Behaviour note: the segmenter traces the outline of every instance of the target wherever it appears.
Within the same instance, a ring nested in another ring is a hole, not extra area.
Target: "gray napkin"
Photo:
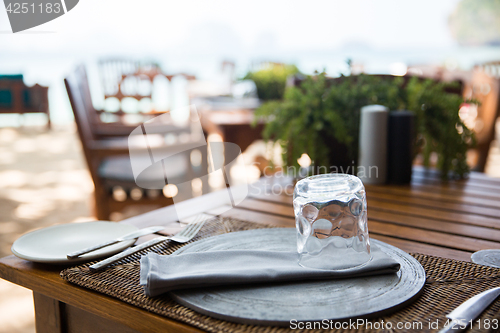
[[[399,263],[374,246],[372,246],[372,259],[366,265],[344,270],[325,270],[301,267],[298,263],[298,252],[244,250],[235,250],[213,251],[172,255],[161,255],[150,253],[141,257],[140,278],[140,284],[143,285],[147,296],[155,296],[169,291],[178,289],[214,286],[284,281],[299,281],[315,279],[334,279],[393,273],[397,272],[400,267]]]

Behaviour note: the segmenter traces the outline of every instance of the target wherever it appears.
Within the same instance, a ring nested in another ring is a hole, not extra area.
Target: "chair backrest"
[[[93,105],[90,91],[90,87],[86,69],[83,64],[77,67],[75,71],[79,81],[80,92],[82,96],[82,100],[86,111],[92,124],[96,124],[100,122],[99,116],[96,110]]]
[[[471,113],[474,122],[473,124],[476,137],[476,145],[475,149],[478,153],[474,170],[484,172],[487,161],[491,143],[495,137],[495,128],[496,120],[500,115],[500,62],[498,61],[475,66],[472,72],[471,78],[464,91],[464,95],[465,99],[472,98],[478,101],[477,114]]]
[[[128,59],[123,59],[112,58],[100,60],[98,65],[99,69],[100,78],[101,80],[105,98],[115,96],[120,92],[119,84],[122,80],[124,76],[135,73],[139,67],[139,63],[136,61]]]
[[[105,98],[112,97],[116,98],[121,101],[124,97],[131,97],[139,100],[144,97],[151,98],[152,86],[154,78],[162,73],[158,65],[153,62],[149,62],[139,63],[141,62],[125,59],[107,59],[99,61],[99,68],[102,85],[104,90]],[[143,90],[149,87],[149,89]]]
[[[475,131],[478,144],[484,143],[489,144],[494,138],[495,119],[500,115],[500,62],[493,62],[477,66],[474,68],[470,85],[465,93],[466,97],[477,99],[480,103],[477,110],[476,126]]]
[[[86,160],[94,182],[98,179],[97,174],[97,161],[90,150],[90,146],[95,139],[92,129],[92,123],[87,109],[88,105],[88,102],[85,97],[85,78],[81,75],[86,71],[80,66],[65,78],[65,84],[75,119],[76,124]]]

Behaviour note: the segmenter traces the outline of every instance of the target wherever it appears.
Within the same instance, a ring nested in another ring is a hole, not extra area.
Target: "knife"
[[[142,229],[141,229],[127,234],[119,238],[112,240],[93,246],[77,251],[67,254],[67,259],[73,259],[85,254],[102,248],[120,242],[137,238],[146,235],[154,233],[164,229],[164,226],[154,226]]]
[[[457,332],[462,332],[466,330],[471,321],[475,320],[480,315],[500,294],[500,286],[483,292],[471,298],[460,305],[450,313],[446,317],[452,321],[442,329],[438,333]]]

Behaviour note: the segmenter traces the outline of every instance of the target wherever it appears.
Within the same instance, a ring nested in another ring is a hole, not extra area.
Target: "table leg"
[[[117,332],[124,333],[137,333],[139,332],[120,323],[91,313],[36,292],[34,292],[35,313],[36,333],[86,333],[90,332],[109,333],[113,333]],[[163,332],[166,330],[157,330]],[[152,330],[156,332],[156,328]]]
[[[36,292],[33,292],[34,301],[35,309],[35,315],[36,333],[61,333],[65,331],[62,321],[61,311],[64,304],[63,304],[57,300]]]

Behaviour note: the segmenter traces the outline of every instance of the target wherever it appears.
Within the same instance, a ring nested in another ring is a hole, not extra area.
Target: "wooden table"
[[[478,173],[473,173],[468,181],[441,182],[435,172],[426,172],[420,168],[415,168],[412,184],[408,186],[367,186],[368,210],[370,236],[398,247],[408,252],[417,252],[466,261],[470,261],[471,253],[483,249],[500,249],[500,179],[494,179]],[[58,275],[62,268],[28,262],[11,256],[0,259],[0,277],[33,290],[36,315],[37,332],[200,332],[189,326],[145,311],[115,299],[65,282]],[[277,193],[285,190],[291,194],[291,188],[286,188],[277,181],[273,183],[262,181],[251,186],[249,196],[235,208],[230,209],[230,203],[225,201],[226,195],[222,192],[215,192],[180,203],[176,207],[170,206],[123,221],[141,227],[160,224],[179,226],[173,219],[173,209],[187,211],[193,215],[201,214],[228,216],[256,222],[294,228],[292,200],[289,195]]]
[[[264,128],[264,123],[259,123],[254,126],[252,125],[254,118],[254,110],[240,109],[242,110],[211,110],[202,112],[201,121],[204,130],[209,134],[219,134],[224,142],[229,142],[237,144],[243,153],[255,140],[263,139],[261,134]]]

